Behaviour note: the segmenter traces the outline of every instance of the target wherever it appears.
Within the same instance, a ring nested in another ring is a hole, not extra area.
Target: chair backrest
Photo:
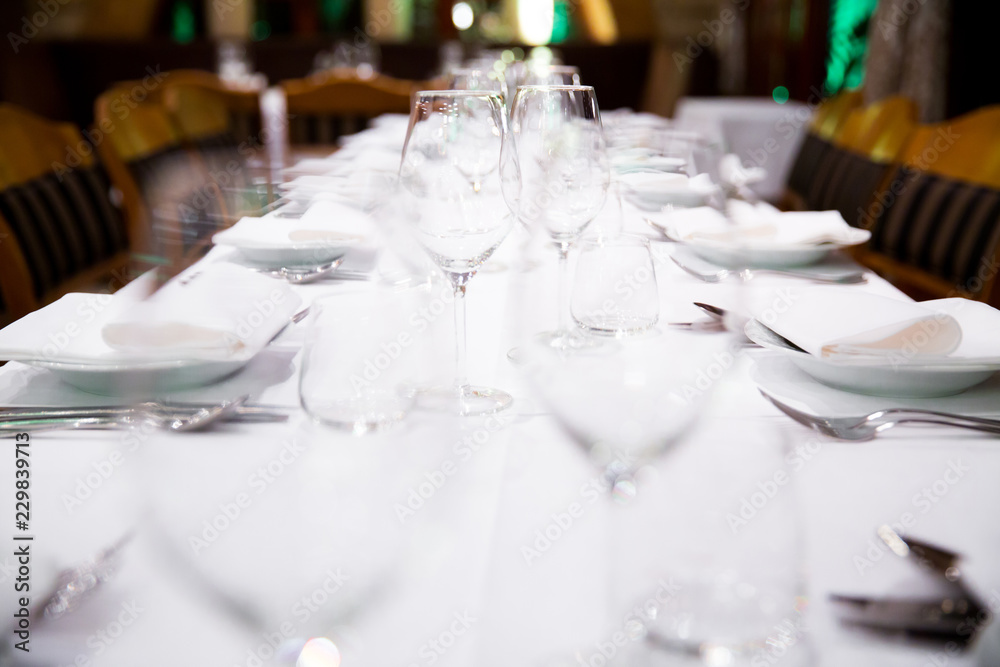
[[[205,247],[212,233],[227,224],[224,198],[204,162],[196,152],[188,149],[182,133],[155,94],[141,100],[131,96],[132,84],[119,84],[100,96],[95,103],[95,130],[102,133],[98,148],[114,183],[122,192],[125,206],[136,221],[132,228],[133,250],[138,253],[157,256],[161,262],[180,268]]]
[[[836,146],[868,157],[875,161],[886,163],[895,161],[917,127],[918,111],[914,102],[904,97],[895,96],[882,100],[867,107],[855,109],[848,113],[833,141]]]
[[[264,148],[261,135],[241,135],[222,93],[204,86],[195,86],[182,82],[175,82],[165,88],[161,97],[163,104],[181,133],[187,146],[196,152],[209,170],[210,177],[217,183],[224,198],[226,211],[233,219],[245,215],[259,215],[266,198],[258,191],[247,158]]]
[[[862,96],[860,91],[846,91],[822,102],[815,111],[809,127],[789,175],[786,198],[787,205],[791,208],[805,208],[805,199],[811,188],[819,165],[830,146],[833,139],[851,111],[862,104]]]
[[[262,126],[259,91],[236,89],[229,86],[213,73],[201,70],[175,70],[168,73],[162,88],[161,100],[175,118],[186,138],[204,138],[209,131],[227,133],[237,143],[260,136]]]
[[[941,124],[920,126],[912,135],[901,152],[893,174],[872,203],[873,235],[867,259],[879,268],[885,269],[905,285],[910,285],[931,296],[964,295],[998,304],[1000,295],[994,294],[997,274],[1000,270],[1000,106],[993,106]]]
[[[289,119],[289,136],[292,144],[333,144],[340,136],[363,129],[368,120],[384,113],[409,113],[412,92],[418,87],[413,83],[380,75],[370,79],[334,72],[297,80],[284,81],[281,85],[286,96]]]
[[[49,121],[10,104],[0,104],[0,295],[10,316],[19,316],[75,287],[89,282],[113,269],[122,269],[127,261],[128,235],[121,211],[112,201],[110,183],[102,165],[94,158],[94,150],[74,126]]]
[[[863,104],[863,93],[859,90],[844,91],[824,101],[818,106],[810,124],[809,132],[827,141],[833,139],[846,119],[848,114]]]
[[[813,210],[838,210],[849,224],[861,227],[869,227],[872,221],[865,215],[869,205],[893,171],[893,164],[917,126],[917,113],[915,105],[908,99],[897,97],[885,100],[865,108],[856,109],[848,113],[829,147],[818,164],[813,181],[805,198],[806,208]]]

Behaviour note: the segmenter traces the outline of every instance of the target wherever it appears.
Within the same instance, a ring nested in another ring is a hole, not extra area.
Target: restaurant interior
[[[6,667],[520,665],[528,667],[963,667],[1000,665],[1000,531],[992,521],[1000,487],[1000,87],[989,73],[991,14],[982,4],[934,0],[2,0],[0,60],[0,441],[6,545],[0,548],[0,664]]]

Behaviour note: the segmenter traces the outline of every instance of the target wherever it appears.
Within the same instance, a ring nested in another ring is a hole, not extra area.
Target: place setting
[[[840,287],[817,287],[797,290],[785,309],[765,311],[746,323],[745,336],[768,352],[755,356],[754,378],[765,397],[784,413],[826,435],[847,440],[867,440],[898,424],[933,423],[1000,433],[1000,420],[988,418],[995,413],[995,373],[1000,367],[994,333],[1000,325],[1000,313],[989,305],[957,298],[915,303],[892,297],[852,292]]]
[[[987,519],[1000,498],[1000,292],[999,99],[968,64],[988,62],[985,22],[939,0],[916,3],[898,20],[899,3],[738,2],[730,6],[659,0],[511,0],[428,2],[136,2],[127,21],[115,0],[82,0],[45,17],[33,0],[13,0],[12,59],[0,86],[0,218],[0,440],[11,444],[0,473],[14,518],[10,557],[0,562],[8,618],[0,664],[32,665],[318,667],[365,665],[581,667],[968,667],[1000,664],[998,532]],[[70,83],[67,63],[88,75]]]

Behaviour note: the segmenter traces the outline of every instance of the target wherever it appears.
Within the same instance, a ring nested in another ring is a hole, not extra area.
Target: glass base
[[[579,352],[596,350],[607,347],[608,343],[587,336],[575,331],[553,331],[536,334],[532,339],[559,352]],[[525,362],[524,353],[520,347],[514,347],[507,351],[507,357],[510,362],[519,366]]]
[[[455,388],[443,388],[425,389],[418,392],[417,397],[417,403],[420,408],[463,416],[483,416],[493,414],[509,407],[513,402],[513,396],[503,391],[486,387],[468,386],[461,389]]]

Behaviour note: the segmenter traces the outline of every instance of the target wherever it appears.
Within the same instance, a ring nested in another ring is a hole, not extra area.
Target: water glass
[[[620,337],[647,332],[655,326],[659,317],[659,297],[654,263],[648,240],[642,236],[623,234],[617,236],[585,238],[582,242],[575,275],[571,308],[573,318],[576,324],[592,333]]]
[[[313,302],[307,324],[300,382],[300,402],[308,414],[318,422],[359,435],[382,430],[399,422],[406,416],[414,401],[415,386],[426,379],[427,327],[421,327],[413,315],[420,312],[419,305],[423,296],[421,288],[395,289],[387,286],[371,285],[341,291]]]

